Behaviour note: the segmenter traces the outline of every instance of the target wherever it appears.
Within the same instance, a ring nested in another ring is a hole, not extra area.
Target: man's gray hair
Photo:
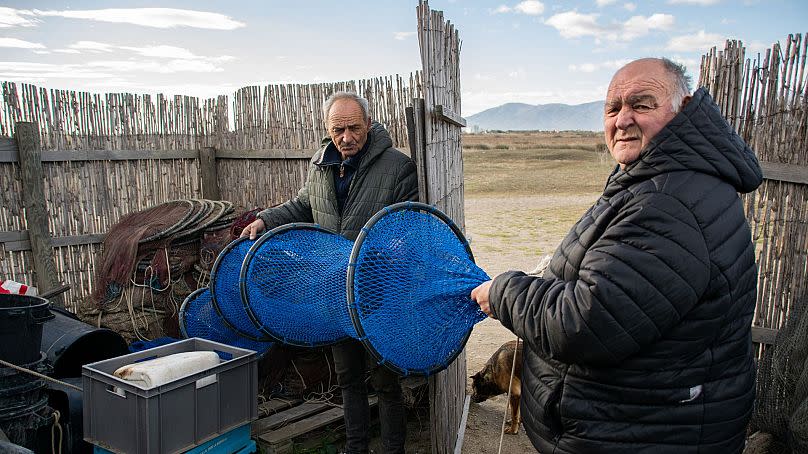
[[[324,121],[328,122],[328,116],[331,108],[334,102],[341,99],[347,99],[355,101],[359,105],[363,112],[363,117],[366,122],[370,118],[369,111],[369,104],[367,100],[353,92],[347,91],[338,91],[328,97],[323,104],[322,109]]]
[[[682,105],[684,98],[690,94],[691,78],[690,76],[686,74],[686,67],[667,58],[662,57],[661,60],[666,71],[671,76],[673,83],[673,92],[671,98],[672,112],[678,113]]]

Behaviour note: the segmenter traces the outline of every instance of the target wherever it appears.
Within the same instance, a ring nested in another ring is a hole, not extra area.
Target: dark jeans
[[[332,347],[338,384],[342,391],[346,436],[345,452],[350,453],[367,453],[370,418],[366,380],[366,350],[361,342],[351,339]],[[406,415],[403,402],[399,376],[383,366],[374,365],[371,374],[371,384],[377,393],[383,452],[392,454],[403,453],[406,434]]]

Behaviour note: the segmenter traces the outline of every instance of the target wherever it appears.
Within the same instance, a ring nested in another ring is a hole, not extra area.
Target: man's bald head
[[[629,63],[615,73],[610,83],[604,110],[604,129],[607,146],[615,160],[623,167],[637,160],[650,141],[679,111],[689,100],[688,80],[683,67],[667,59],[645,58]]]

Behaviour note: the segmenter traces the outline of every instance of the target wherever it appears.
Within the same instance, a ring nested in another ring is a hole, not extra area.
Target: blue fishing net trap
[[[437,208],[414,202],[404,202],[383,209],[366,223],[355,243],[313,224],[290,224],[273,229],[254,241],[243,238],[233,242],[218,256],[211,273],[211,292],[200,293],[183,305],[183,328],[188,335],[221,336],[223,343],[237,342],[232,337],[240,337],[255,348],[276,341],[298,346],[328,345],[350,338],[361,340],[377,362],[403,375],[414,374],[430,375],[446,368],[462,350],[474,325],[486,317],[470,298],[471,290],[490,278],[475,263],[467,241],[456,224]]]
[[[272,230],[258,239],[249,251],[244,261],[240,278],[242,299],[245,311],[261,331],[268,336],[284,343],[299,346],[312,346],[332,344],[348,337],[356,337],[346,302],[346,281],[348,262],[353,243],[341,236],[312,224],[288,224]]]
[[[241,335],[226,325],[220,316],[213,307],[212,296],[209,288],[203,287],[192,292],[183,302],[179,311],[179,327],[183,338],[197,337],[241,348],[255,350],[260,355],[266,353],[273,344],[272,342],[254,340]]]
[[[331,344],[350,337],[361,340],[378,362],[401,374],[431,374],[446,368],[461,351],[474,324],[486,317],[469,297],[472,289],[489,278],[474,262],[469,246],[459,229],[445,214],[428,205],[407,202],[386,208],[368,222],[355,243],[312,224],[291,224],[277,228],[263,235],[251,248],[244,260],[240,282],[245,310],[256,327],[269,337],[291,345],[307,346]]]
[[[245,311],[241,296],[239,279],[240,279],[242,265],[247,254],[251,247],[256,241],[243,237],[232,242],[224,248],[217,258],[211,270],[210,285],[213,307],[225,325],[239,334],[249,339],[260,341],[271,340],[268,336],[261,331],[260,327],[255,325],[249,314]]]
[[[385,208],[368,221],[354,244],[348,269],[347,292],[349,311],[358,336],[376,360],[403,375],[412,373],[428,375],[445,369],[462,350],[474,325],[486,316],[470,298],[471,290],[490,278],[475,263],[468,243],[457,225],[442,212],[428,205],[412,202],[405,202]]]

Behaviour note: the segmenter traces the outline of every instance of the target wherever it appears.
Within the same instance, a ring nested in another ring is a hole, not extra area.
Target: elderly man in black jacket
[[[641,59],[628,64],[614,75],[607,93],[604,124],[607,145],[618,166],[609,178],[603,194],[567,234],[542,278],[509,271],[477,287],[471,294],[481,308],[525,341],[522,375],[522,415],[527,433],[540,453],[740,453],[754,400],[754,368],[751,339],[751,321],[755,303],[757,274],[750,232],[737,192],[752,192],[763,180],[754,152],[733,132],[704,88],[690,96],[684,68],[666,59]]]

